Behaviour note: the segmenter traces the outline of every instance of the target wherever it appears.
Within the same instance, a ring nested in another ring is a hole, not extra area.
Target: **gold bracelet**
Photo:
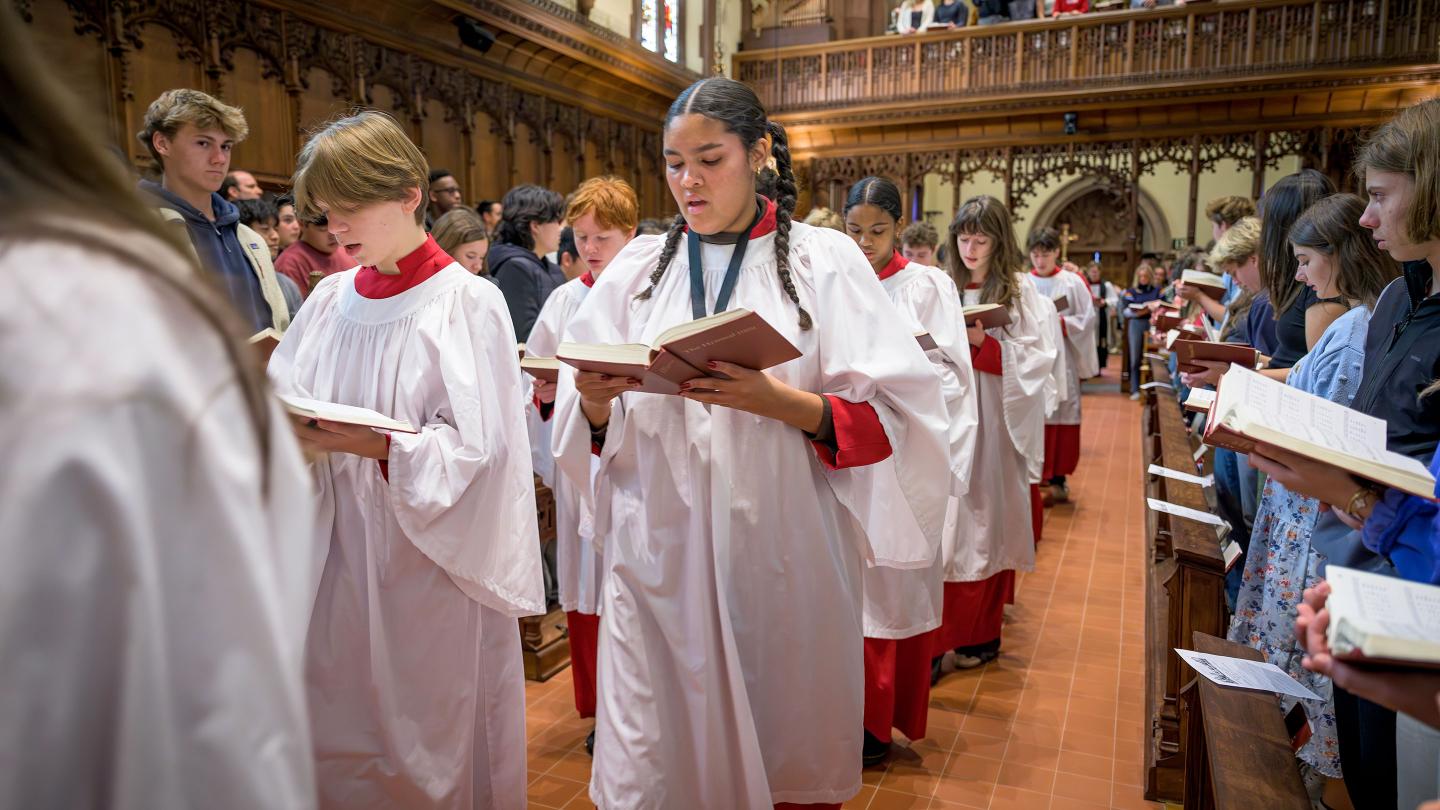
[[[1359,510],[1364,508],[1366,501],[1375,494],[1369,487],[1362,486],[1352,495],[1345,510],[1345,512],[1358,520],[1362,518],[1359,512]]]

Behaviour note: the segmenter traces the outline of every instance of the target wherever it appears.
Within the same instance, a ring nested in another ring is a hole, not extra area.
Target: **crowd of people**
[[[1339,192],[1327,176],[1309,169],[1284,177],[1265,190],[1260,200],[1225,196],[1208,204],[1214,239],[1208,253],[1182,255],[1170,268],[1145,262],[1121,297],[1128,326],[1132,393],[1136,393],[1152,318],[1167,302],[1178,306],[1181,326],[1258,350],[1260,374],[1385,421],[1389,449],[1432,465],[1440,433],[1440,398],[1435,397],[1440,358],[1433,336],[1440,330],[1440,299],[1435,296],[1440,247],[1440,102],[1429,101],[1403,111],[1377,131],[1357,154],[1357,172],[1366,197]],[[1323,698],[1302,702],[1309,725],[1296,754],[1313,797],[1331,807],[1412,808],[1440,793],[1440,712],[1435,705],[1440,678],[1422,670],[1385,670],[1332,655],[1326,640],[1326,565],[1334,564],[1428,584],[1440,584],[1440,533],[1434,502],[1385,487],[1286,450],[1263,444],[1247,455],[1215,447],[1212,467],[1218,509],[1244,554],[1227,576],[1227,600],[1232,610],[1229,640],[1249,645]],[[1176,395],[1184,400],[1192,388],[1215,388],[1231,364],[1196,359],[1196,370],[1177,373]],[[1224,275],[1223,296],[1182,280],[1183,270],[1207,270]],[[1198,433],[1207,415],[1191,416]]]
[[[1058,18],[1089,13],[1093,10],[1090,0],[902,0],[891,11],[890,31],[903,35],[949,30],[976,25],[990,25],[1020,20]],[[1097,9],[1103,5],[1118,8],[1142,9],[1169,6],[1185,6],[1188,0],[1122,0],[1114,3],[1096,3]]]
[[[602,808],[838,806],[860,790],[862,767],[888,756],[894,731],[923,738],[933,684],[996,659],[1018,572],[1032,569],[1046,505],[1065,501],[1080,458],[1081,384],[1108,360],[1100,335],[1123,300],[1132,327],[1167,291],[1158,265],[1120,296],[1090,269],[1060,262],[1060,235],[1042,227],[1019,239],[1005,204],[987,195],[966,199],[944,231],[906,218],[900,189],[882,176],[856,182],[841,209],[796,221],[797,191],[786,134],[743,83],[704,78],[676,97],[663,122],[664,173],[679,214],[646,223],[633,189],[618,177],[591,177],[568,194],[530,184],[469,208],[454,174],[434,168],[393,118],[367,110],[332,121],[303,144],[287,192],[271,196],[229,157],[249,132],[244,112],[197,90],[170,90],[149,105],[138,137],[157,163],[158,179],[133,182],[24,42],[2,29],[0,72],[12,77],[0,171],[12,194],[0,217],[0,265],[19,296],[0,332],[16,350],[0,379],[16,434],[0,488],[6,610],[0,613],[0,675],[25,701],[0,702],[0,748],[12,754],[0,792],[21,806],[514,808],[526,804],[525,693],[516,618],[560,606],[568,613],[577,714],[595,719],[590,797]],[[1398,449],[1428,458],[1440,433],[1428,387],[1436,374],[1437,164],[1440,103],[1406,110],[1363,151],[1369,205],[1303,173],[1268,191],[1255,220],[1242,205],[1220,205],[1210,265],[1231,274],[1237,292],[1215,309],[1178,284],[1189,313],[1251,339],[1256,313],[1276,313],[1271,368],[1284,379],[1388,420]],[[1346,475],[1264,447],[1248,460],[1269,477],[1254,507],[1252,553],[1237,591],[1235,634],[1298,674],[1303,666],[1336,685],[1302,759],[1352,789],[1434,797],[1437,682],[1398,683],[1327,655],[1319,525],[1332,519],[1352,534],[1330,542],[1405,577],[1435,580],[1433,503],[1361,487]],[[673,395],[641,392],[642,380],[561,366],[556,380],[524,373],[519,358],[553,358],[568,344],[653,344],[667,328],[742,307],[758,315],[799,353],[768,370],[712,360]],[[385,430],[293,411],[301,400],[367,409],[408,424]],[[537,474],[556,495],[557,541],[542,555],[533,494]],[[263,364],[245,340],[270,331],[282,337]],[[1288,614],[1306,585],[1298,642]],[[1430,786],[1407,764],[1429,755]]]

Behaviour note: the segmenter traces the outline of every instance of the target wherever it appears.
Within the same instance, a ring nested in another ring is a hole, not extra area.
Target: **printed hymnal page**
[[[409,422],[393,419],[370,409],[366,408],[285,395],[278,395],[280,399],[290,413],[307,418],[374,428],[389,431],[412,433],[418,432]]]
[[[1179,329],[1171,329],[1166,333],[1164,343],[1166,349],[1171,350],[1176,340],[1180,339],[1182,334]]]
[[[1330,612],[1329,643],[1338,656],[1359,651],[1368,657],[1421,661],[1440,661],[1440,586],[1406,581],[1330,564],[1325,571],[1332,590],[1326,604]]]
[[[1214,475],[1201,476],[1171,469],[1151,463],[1146,471],[1150,474],[1157,475],[1179,481],[1195,484],[1204,487],[1214,486]]]
[[[1153,498],[1147,498],[1147,503],[1152,510],[1184,518],[1209,525],[1218,526],[1228,526],[1227,522],[1218,516],[1205,512]]]
[[[1323,699],[1298,682],[1274,664],[1175,648],[1175,652],[1194,670],[1211,681],[1223,686],[1279,693],[1297,698],[1319,701]]]
[[[1284,446],[1308,457],[1348,469],[1358,475],[1373,479],[1423,497],[1434,498],[1434,479],[1422,462],[1387,450],[1386,422],[1369,415],[1305,392],[1235,364],[1222,377],[1210,419],[1252,439]]]

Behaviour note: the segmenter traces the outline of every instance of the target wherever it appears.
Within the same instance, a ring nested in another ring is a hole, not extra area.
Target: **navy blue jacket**
[[[239,241],[237,230],[239,219],[238,208],[217,194],[212,193],[212,209],[216,217],[213,222],[191,205],[159,184],[143,179],[139,185],[141,191],[155,200],[157,207],[169,208],[181,215],[202,267],[214,273],[238,312],[258,331],[272,326],[273,313],[261,289],[260,282]]]
[[[517,342],[525,342],[546,299],[558,287],[566,282],[564,274],[559,268],[539,256],[531,249],[508,243],[499,243],[492,247],[487,256],[487,265],[493,279],[504,295],[516,333]]]
[[[1387,421],[1389,450],[1429,462],[1440,439],[1440,394],[1421,398],[1420,393],[1440,376],[1440,296],[1428,296],[1433,274],[1427,261],[1406,262],[1401,275],[1387,286],[1376,305],[1369,323],[1363,379],[1351,407]]]

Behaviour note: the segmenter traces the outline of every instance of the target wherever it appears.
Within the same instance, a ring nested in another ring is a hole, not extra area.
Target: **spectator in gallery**
[[[1090,9],[1089,0],[1054,0],[1053,10],[1051,14],[1052,18],[1059,18],[1063,16],[1073,16],[1088,13]]]
[[[317,282],[326,276],[356,267],[352,257],[328,229],[328,219],[323,216],[315,220],[303,222],[299,239],[281,253],[276,262],[276,272],[286,275],[297,285],[303,296],[307,297]]]
[[[226,175],[219,192],[223,197],[232,202],[239,200],[258,199],[262,196],[263,190],[251,173],[241,170],[234,170]]]
[[[494,280],[504,294],[515,330],[517,342],[525,342],[541,308],[551,292],[567,280],[559,268],[544,258],[558,247],[565,207],[563,197],[555,191],[528,184],[509,190],[502,201],[503,212],[498,234],[489,254],[489,267]]]
[[[989,25],[1007,22],[1010,20],[1010,3],[1005,0],[974,0],[979,25]]]
[[[937,255],[938,233],[934,226],[926,222],[921,221],[912,223],[905,228],[900,237],[902,255],[907,261],[927,266],[939,266],[939,259]]]
[[[502,216],[503,210],[502,204],[498,201],[482,200],[477,204],[476,209],[484,221],[487,231],[491,234],[492,240],[498,230]]]
[[[822,206],[813,208],[803,220],[805,224],[820,227],[830,228],[835,230],[844,231],[844,222],[839,214],[828,208]]]
[[[160,181],[140,180],[139,189],[168,223],[183,223],[201,266],[219,282],[238,313],[255,332],[271,327],[283,331],[289,322],[284,300],[266,244],[258,234],[239,223],[239,213],[233,204],[217,193],[228,171],[233,147],[248,136],[249,128],[242,111],[199,91],[179,88],[165,92],[147,107],[139,137],[161,169]]]
[[[934,29],[953,29],[963,27],[969,23],[971,7],[960,0],[941,0],[940,4],[935,7],[934,19],[930,27]]]
[[[434,169],[429,173],[430,185],[428,194],[427,229],[433,226],[434,222],[451,210],[462,204],[462,191],[458,182],[451,172],[445,169]]]
[[[474,210],[464,206],[456,206],[435,221],[432,234],[440,248],[471,273],[489,279],[485,264],[490,244],[490,235],[481,216]]]
[[[935,19],[935,7],[932,0],[902,0],[895,12],[895,28],[898,34],[924,33]]]
[[[293,197],[288,194],[284,194],[274,198],[273,203],[277,212],[277,229],[279,248],[282,252],[300,238],[301,222],[296,214]]]

